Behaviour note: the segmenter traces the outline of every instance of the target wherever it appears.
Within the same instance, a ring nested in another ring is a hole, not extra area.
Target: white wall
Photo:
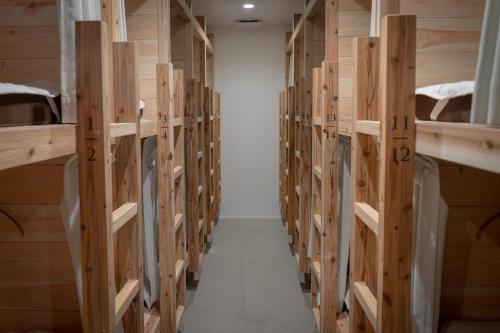
[[[285,36],[286,26],[273,26],[256,29],[240,29],[234,26],[224,27],[220,26],[209,29],[215,34],[215,89],[221,93],[221,160],[222,196],[221,217],[279,217],[278,193],[279,189],[279,92],[285,89],[284,77],[285,59]]]

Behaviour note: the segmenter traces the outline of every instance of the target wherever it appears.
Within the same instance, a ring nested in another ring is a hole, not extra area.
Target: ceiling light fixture
[[[255,5],[251,3],[247,3],[243,5],[243,8],[248,9],[252,9],[256,6]]]

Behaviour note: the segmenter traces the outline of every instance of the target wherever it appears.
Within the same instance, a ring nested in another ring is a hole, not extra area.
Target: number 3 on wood
[[[410,149],[406,147],[402,146],[404,147],[400,147],[398,155],[398,148],[393,148],[393,162],[397,165],[399,165],[399,162],[409,162],[410,160]]]

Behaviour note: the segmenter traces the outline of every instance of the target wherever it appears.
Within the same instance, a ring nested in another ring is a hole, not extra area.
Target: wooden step
[[[185,265],[185,261],[183,260],[177,260],[175,267],[175,272],[176,282],[178,282],[184,270]]]
[[[322,124],[321,117],[314,117],[313,120],[314,125],[319,126],[323,125]]]
[[[368,204],[364,202],[355,202],[354,209],[356,216],[360,218],[376,235],[378,235],[379,221],[379,213],[372,207]]]
[[[181,213],[179,213],[175,215],[174,220],[174,231],[176,232],[182,224],[184,217],[185,216]]]
[[[299,159],[300,159],[300,155],[301,157],[300,152],[301,151],[296,150],[295,153],[296,158]]]
[[[111,123],[110,126],[110,137],[113,138],[121,137],[131,135],[135,135],[137,131],[137,124],[135,123]]]
[[[203,151],[198,151],[198,159],[201,159],[203,156]]]
[[[138,208],[138,204],[133,202],[127,202],[112,212],[112,227],[113,233],[115,233],[137,214]]]
[[[295,120],[296,122],[300,122],[300,116],[295,116]]]
[[[198,231],[200,232],[203,228],[203,221],[204,223],[203,219],[200,219],[198,223]]]
[[[210,176],[213,176],[214,174],[214,169],[211,169],[210,172]]]
[[[197,118],[197,122],[199,123],[203,122],[203,118],[204,117],[200,116],[198,117]]]
[[[296,219],[295,222],[295,227],[298,233],[299,231],[300,233],[300,223],[298,219]]]
[[[295,187],[296,194],[300,196],[300,188],[298,185],[296,186]]]
[[[177,127],[182,126],[183,124],[183,118],[181,117],[176,117],[178,118],[174,118],[171,122],[172,126]]]
[[[211,204],[215,203],[214,202],[214,196],[211,196],[210,201]]]
[[[198,195],[201,195],[203,191],[203,187],[204,186],[200,185],[198,187]]]
[[[160,324],[161,320],[160,321],[160,316],[157,311],[154,308],[150,311],[146,309],[144,311],[144,333],[160,333],[160,328],[161,328]]]
[[[178,306],[176,310],[176,324],[177,328],[178,328],[182,319],[182,318],[185,308],[184,306]]]
[[[322,232],[321,219],[321,215],[319,214],[313,214],[313,217],[314,223],[316,227],[320,233]]]
[[[321,280],[321,265],[319,261],[312,261],[311,264],[311,268],[313,272],[316,277],[317,281],[320,282]]]
[[[119,292],[115,299],[115,325],[121,321],[123,315],[128,308],[132,301],[136,296],[139,290],[139,280],[128,280]]]
[[[366,120],[357,120],[355,126],[357,134],[358,133],[360,133],[375,136],[380,136],[380,122],[378,121]]]
[[[321,166],[314,166],[313,171],[314,169],[314,174],[320,181],[322,177],[322,171]]]
[[[173,175],[175,180],[176,179],[182,175],[183,171],[183,167],[181,166],[175,166],[173,170]]]
[[[354,282],[352,289],[355,296],[359,303],[363,309],[368,319],[374,328],[378,327],[377,326],[377,301],[373,294],[368,287],[365,282]]]
[[[214,148],[214,144],[212,141],[210,144],[210,148],[213,149]]]

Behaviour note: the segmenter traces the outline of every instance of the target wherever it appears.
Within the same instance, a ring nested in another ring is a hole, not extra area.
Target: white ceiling
[[[208,26],[223,25],[227,26],[235,24],[236,20],[254,18],[262,19],[264,25],[292,24],[293,14],[302,13],[304,8],[304,0],[192,0],[193,11],[195,15],[206,15]],[[255,4],[255,9],[243,9],[243,3],[251,3]]]

